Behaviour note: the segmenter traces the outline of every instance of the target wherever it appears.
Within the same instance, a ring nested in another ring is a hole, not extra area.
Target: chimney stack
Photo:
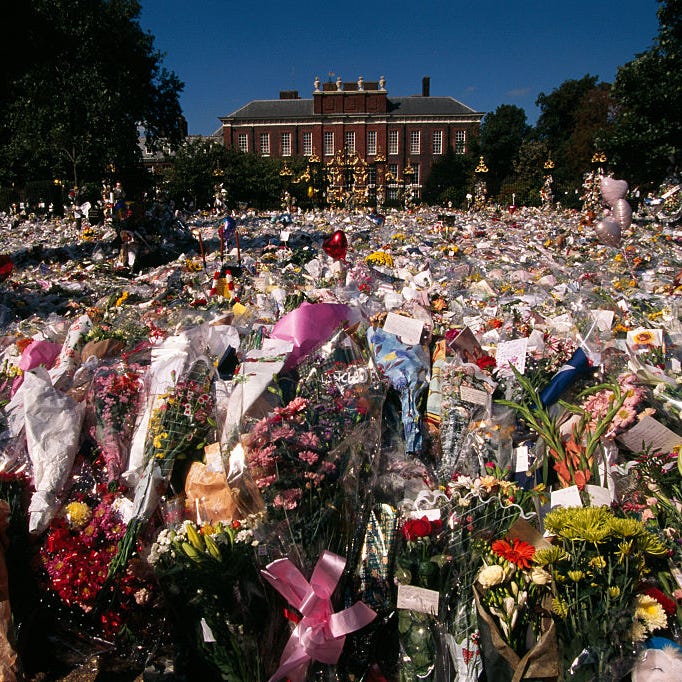
[[[422,78],[422,96],[425,97],[429,97],[430,95],[430,77],[426,76]]]

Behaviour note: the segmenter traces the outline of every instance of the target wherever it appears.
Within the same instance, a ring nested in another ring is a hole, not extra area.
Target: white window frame
[[[344,143],[347,153],[351,154],[355,153],[356,148],[355,139],[355,131],[345,131],[344,136]]]
[[[281,157],[289,157],[292,155],[291,132],[282,132],[281,135]]]
[[[412,167],[414,171],[412,183],[414,185],[419,185],[420,183],[420,164],[415,162],[412,166]]]
[[[303,132],[303,156],[306,157],[312,156],[313,145],[312,140],[312,132]]]
[[[466,130],[455,130],[455,154],[466,154]]]
[[[399,131],[395,130],[390,130],[388,134],[388,154],[395,155],[399,154]]]
[[[433,132],[432,137],[432,155],[443,155],[443,130],[438,130]]]
[[[410,131],[410,154],[421,154],[421,131],[417,130],[416,131],[412,130],[414,131]]]
[[[240,152],[248,153],[248,133],[238,133],[238,148]]]
[[[334,156],[334,131],[324,131],[323,136],[323,156]]]
[[[270,133],[260,133],[259,140],[259,148],[261,156],[270,156]]]
[[[371,131],[371,130],[367,132],[367,155],[373,156],[377,154],[377,131]]]

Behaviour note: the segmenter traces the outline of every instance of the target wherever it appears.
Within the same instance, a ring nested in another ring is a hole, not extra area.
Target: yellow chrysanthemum
[[[66,505],[65,510],[66,517],[71,527],[75,529],[80,529],[88,524],[92,517],[92,511],[86,503],[75,501]]]
[[[606,567],[606,560],[601,556],[596,556],[589,560],[589,564],[592,568],[600,570]]]
[[[394,267],[393,259],[391,255],[385,252],[381,251],[376,251],[366,256],[365,260],[367,264],[389,267]]]
[[[608,588],[608,593],[610,597],[615,599],[619,597],[621,593],[620,587],[616,586],[611,586],[609,587]]]
[[[567,557],[566,552],[559,546],[554,545],[547,548],[538,549],[534,556],[534,562],[541,566],[545,566],[549,564],[554,564],[562,560]]]
[[[552,610],[559,618],[564,619],[568,616],[568,607],[567,603],[563,600],[559,598],[554,598],[552,601]]]
[[[583,571],[577,570],[570,570],[567,574],[570,579],[574,582],[579,582],[585,577],[585,573]]]

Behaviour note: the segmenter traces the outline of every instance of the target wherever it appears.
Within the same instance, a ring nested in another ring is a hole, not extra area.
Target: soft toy
[[[654,637],[647,641],[647,647],[634,668],[631,675],[632,682],[673,682],[682,680],[682,648],[673,641],[662,637]]]

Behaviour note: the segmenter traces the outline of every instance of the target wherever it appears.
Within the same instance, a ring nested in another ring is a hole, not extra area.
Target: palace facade
[[[423,77],[421,95],[389,97],[384,77],[376,81],[365,81],[361,76],[354,82],[345,82],[339,77],[336,81],[322,82],[316,77],[311,99],[300,98],[298,91],[281,91],[278,100],[254,100],[228,115],[220,117],[223,141],[226,147],[277,158],[302,157],[308,159],[310,172],[324,173],[327,199],[332,203],[354,195],[359,199],[397,199],[406,192],[417,198],[433,164],[449,149],[465,154],[472,137],[477,136],[483,115],[451,97],[430,95],[430,78]]]

